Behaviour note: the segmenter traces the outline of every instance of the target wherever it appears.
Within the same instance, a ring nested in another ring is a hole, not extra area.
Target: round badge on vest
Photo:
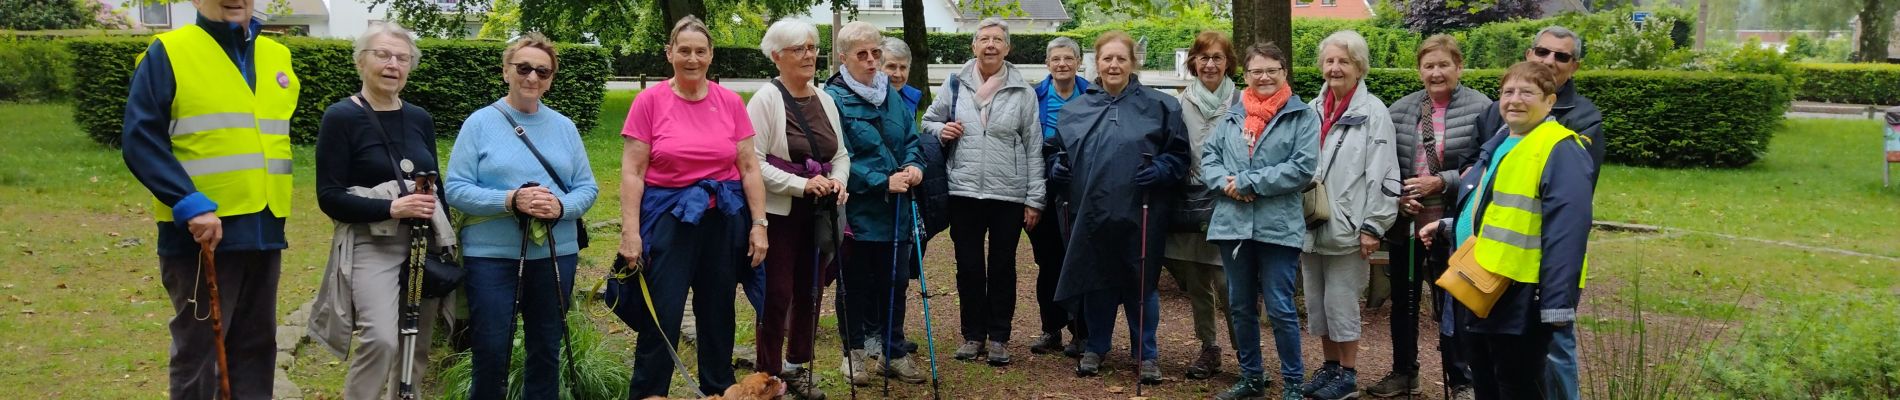
[[[287,89],[290,84],[289,76],[283,71],[279,71],[276,75],[277,81],[281,88]]]

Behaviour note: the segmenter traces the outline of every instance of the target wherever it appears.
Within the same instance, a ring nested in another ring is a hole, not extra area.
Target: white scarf
[[[882,106],[889,91],[889,76],[880,71],[875,73],[869,86],[856,80],[849,72],[845,72],[844,81],[852,92],[863,98],[874,106]],[[842,64],[838,70],[848,71]]]

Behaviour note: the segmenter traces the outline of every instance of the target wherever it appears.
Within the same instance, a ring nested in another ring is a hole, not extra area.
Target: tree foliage
[[[47,30],[93,28],[101,26],[98,17],[104,12],[104,5],[94,0],[0,0],[0,29],[13,30]]]
[[[1431,34],[1474,27],[1488,23],[1520,18],[1537,18],[1542,12],[1539,0],[1409,0],[1406,5],[1405,27],[1416,32]]]

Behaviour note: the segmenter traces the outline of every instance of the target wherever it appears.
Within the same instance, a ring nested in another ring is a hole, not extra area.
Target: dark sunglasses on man
[[[1540,46],[1534,46],[1532,50],[1534,55],[1539,58],[1548,57],[1554,54],[1555,56],[1555,60],[1560,63],[1570,63],[1574,59],[1574,55],[1570,53],[1556,51],[1551,49]]]
[[[511,64],[515,67],[515,72],[519,75],[526,77],[531,73],[537,74],[541,79],[551,79],[555,71],[550,67],[537,67],[525,62]]]

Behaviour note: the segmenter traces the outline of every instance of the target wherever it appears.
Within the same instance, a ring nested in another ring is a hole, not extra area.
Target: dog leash
[[[653,306],[648,280],[643,276],[644,262],[630,260],[623,256],[615,256],[613,277],[624,283],[626,278],[634,278],[638,283],[639,291],[645,307],[657,333],[661,335],[662,340],[675,366],[675,370],[694,392],[697,398],[706,396],[700,391],[698,383],[691,378],[686,370],[683,362],[673,344],[672,339],[666,336],[662,324],[657,317],[657,312]],[[609,307],[617,309],[617,304]]]

